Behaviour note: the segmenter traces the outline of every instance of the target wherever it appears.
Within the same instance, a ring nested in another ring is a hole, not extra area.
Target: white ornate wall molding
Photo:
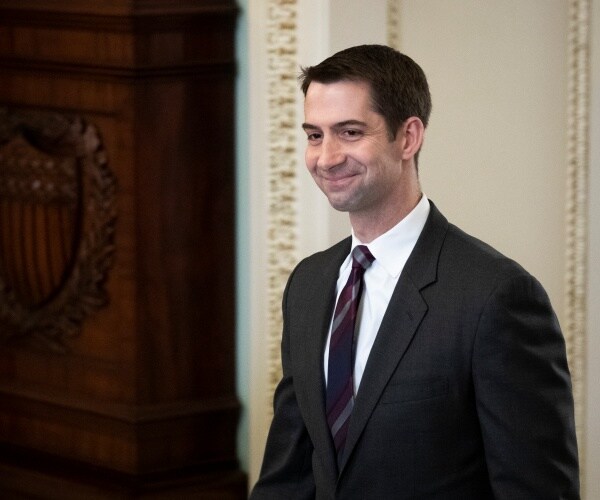
[[[587,215],[588,197],[589,143],[589,57],[590,5],[588,0],[569,0],[568,60],[568,87],[567,160],[566,238],[565,313],[566,323],[564,327],[573,387],[582,479],[585,475],[585,407],[586,395],[585,372],[587,297],[587,253],[588,219]]]
[[[256,480],[262,459],[266,436],[272,415],[272,394],[281,374],[280,351],[281,327],[281,298],[287,278],[298,259],[297,211],[297,138],[298,126],[296,101],[297,85],[297,0],[258,0],[249,2],[249,81],[250,120],[249,127],[250,153],[250,239],[251,268],[250,273],[250,319],[251,327],[249,427],[249,472],[250,486]]]
[[[268,23],[266,32],[268,63],[266,76],[268,100],[268,202],[267,235],[268,257],[267,265],[268,287],[268,373],[269,393],[273,392],[277,383],[281,377],[280,346],[282,322],[281,317],[281,300],[286,281],[298,259],[297,244],[297,160],[296,140],[298,133],[298,122],[296,114],[297,74],[298,70],[297,53],[297,2],[293,0],[270,0],[268,8]]]
[[[400,0],[387,0],[387,44],[391,47],[398,49],[400,48],[400,18],[401,14],[400,9]]]
[[[591,0],[590,5],[591,13],[589,39],[590,61],[590,71],[588,84],[589,92],[589,138],[594,138],[589,140],[588,165],[588,200],[587,241],[588,245],[587,288],[587,319],[585,341],[586,376],[585,391],[585,441],[581,456],[584,460],[583,498],[590,500],[600,498],[600,424],[600,387],[598,383],[600,379],[600,365],[597,361],[600,357],[600,269],[595,260],[600,253],[600,143],[597,139],[600,135],[600,0]]]

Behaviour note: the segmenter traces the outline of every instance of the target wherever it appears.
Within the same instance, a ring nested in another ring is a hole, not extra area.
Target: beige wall
[[[563,0],[530,1],[526,0],[402,0],[400,48],[421,64],[429,78],[433,101],[433,110],[420,163],[423,190],[434,200],[450,220],[514,258],[543,282],[559,315],[563,309],[564,283],[565,223],[567,63],[567,3]]]
[[[561,321],[565,321],[565,250],[566,189],[569,3],[563,0],[371,0],[366,10],[364,0],[299,0],[286,2],[250,0],[250,161],[253,171],[251,190],[251,283],[250,424],[250,483],[256,480],[270,418],[270,399],[276,374],[279,320],[277,303],[291,263],[344,237],[350,231],[345,215],[331,210],[306,173],[303,165],[302,100],[299,92],[274,91],[268,84],[273,77],[268,58],[282,46],[293,49],[282,58],[292,65],[317,63],[335,50],[354,43],[386,42],[391,25],[393,42],[422,65],[430,80],[434,106],[420,162],[422,188],[454,223],[519,261],[545,285]],[[593,467],[586,476],[587,499],[600,498],[598,444],[600,433],[591,415],[587,420],[594,440],[586,442],[586,458]],[[287,181],[288,217],[283,223],[269,209],[278,201],[281,189],[273,187],[273,178]],[[272,13],[291,17],[291,33],[278,31]],[[592,304],[600,304],[600,275],[590,280]],[[599,383],[589,384],[596,416],[600,413]],[[283,95],[296,101],[293,107],[283,111],[273,105]],[[590,219],[596,226],[595,248],[600,251],[600,216]],[[600,325],[599,307],[589,307],[590,321]],[[600,342],[594,337],[591,354],[600,355]],[[287,154],[280,156],[281,147],[273,144],[273,138],[287,145]],[[599,370],[589,370],[588,377],[600,379]],[[596,178],[595,199],[600,199],[600,183]],[[592,170],[599,170],[597,148]],[[596,51],[596,78],[600,62]],[[600,117],[596,100],[596,124]]]

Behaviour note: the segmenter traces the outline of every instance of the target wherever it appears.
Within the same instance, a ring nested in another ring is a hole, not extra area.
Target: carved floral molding
[[[267,63],[268,125],[268,220],[267,225],[268,247],[267,275],[268,315],[267,349],[268,357],[268,414],[272,414],[271,397],[281,376],[280,348],[282,327],[281,310],[281,298],[287,279],[298,259],[297,244],[297,198],[298,188],[296,150],[296,143],[299,124],[296,117],[297,75],[298,70],[297,51],[297,2],[293,0],[269,0],[267,11],[268,15],[266,37]]]
[[[565,310],[566,324],[562,326],[566,340],[573,387],[581,472],[585,473],[584,457],[585,435],[584,437],[586,392],[585,379],[585,349],[587,330],[586,319],[587,309],[586,305],[588,224],[587,209],[588,197],[589,145],[589,107],[590,91],[589,87],[590,55],[590,0],[569,0],[568,52],[568,66],[567,145],[566,247],[565,300]]]

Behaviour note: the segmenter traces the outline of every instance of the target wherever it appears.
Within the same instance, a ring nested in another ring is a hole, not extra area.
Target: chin
[[[328,198],[330,205],[336,210],[342,212],[347,212],[352,211],[353,207],[354,209],[354,204],[352,203],[348,200],[338,200],[330,198]]]

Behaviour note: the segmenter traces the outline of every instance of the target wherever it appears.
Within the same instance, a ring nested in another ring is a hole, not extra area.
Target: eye
[[[345,139],[350,140],[355,140],[361,137],[362,135],[362,131],[355,129],[346,129],[342,131],[342,135]]]
[[[322,134],[318,132],[310,132],[312,133],[307,133],[307,138],[309,143],[313,144],[317,143],[321,140],[322,136]]]

